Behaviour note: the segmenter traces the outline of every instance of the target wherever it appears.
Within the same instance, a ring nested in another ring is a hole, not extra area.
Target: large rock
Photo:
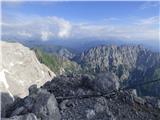
[[[106,73],[98,73],[94,76],[92,75],[88,75],[86,74],[82,76],[82,85],[87,88],[89,88],[99,92],[106,92],[114,90],[118,90],[120,86],[119,82],[119,78],[113,73],[108,72]]]
[[[144,97],[146,98],[146,102],[148,106],[150,105],[155,108],[160,109],[160,99],[153,97],[146,96],[148,97]]]
[[[7,113],[6,112],[7,110],[14,101],[12,97],[7,93],[0,93],[0,98],[1,96],[0,102],[1,108],[0,109],[1,117],[5,117]]]
[[[94,81],[94,89],[101,92],[108,92],[114,90],[118,90],[120,86],[119,82],[119,78],[113,73],[101,73],[97,75]]]
[[[29,113],[33,113],[37,116],[36,117],[42,120],[60,120],[61,116],[59,112],[58,105],[56,100],[53,94],[51,94],[44,89],[38,89],[35,91],[36,87],[35,89],[33,86],[30,89],[30,95],[21,100],[17,103],[14,105],[13,105],[11,109],[8,109],[8,111],[12,111],[11,112],[8,116],[14,117],[12,116],[17,116]],[[34,88],[34,90],[34,91],[32,91],[33,89]]]
[[[14,116],[10,118],[2,118],[2,120],[38,120],[36,116],[32,113],[27,114],[18,116]]]
[[[28,48],[18,43],[9,43],[1,41],[0,44],[1,51],[0,58],[2,58],[0,61],[0,91],[9,93],[12,96],[16,96],[23,97],[27,95],[28,93],[28,87],[33,84],[37,84],[38,86],[42,86],[41,85],[49,80],[51,80],[55,75],[50,69],[43,64],[40,63],[37,59],[35,53]]]
[[[38,95],[33,106],[32,111],[37,117],[43,120],[60,120],[61,116],[60,115],[59,110],[57,106],[58,106],[57,102],[53,94],[49,94],[51,93],[44,91],[46,90],[41,90],[43,91],[38,91]]]

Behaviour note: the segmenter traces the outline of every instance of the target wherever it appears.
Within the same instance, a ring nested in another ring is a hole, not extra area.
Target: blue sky
[[[21,2],[17,3],[11,2],[7,2],[3,4],[2,5],[2,12],[15,12],[19,13],[19,12],[27,15],[30,14],[36,14],[42,16],[55,16],[60,17],[73,21],[78,21],[82,20],[87,21],[97,21],[102,20],[106,18],[120,18],[137,17],[141,17],[139,18],[146,17],[150,17],[158,15],[159,10],[158,5],[154,7],[147,5],[150,7],[146,8],[143,8],[143,6],[147,3],[145,2],[138,2],[133,1],[129,2],[120,2],[122,1],[116,2],[115,1],[109,2],[104,1],[102,2],[86,2],[83,1],[79,2]],[[152,4],[156,4],[156,2],[152,2]]]
[[[130,41],[140,40],[145,41],[153,41],[159,42],[159,10],[160,4],[157,2],[141,2],[135,1],[129,2],[109,2],[104,2],[2,2],[2,39],[28,39],[45,40],[43,41],[49,40],[53,40],[58,38],[65,39],[90,38],[90,37],[98,39],[122,39]]]

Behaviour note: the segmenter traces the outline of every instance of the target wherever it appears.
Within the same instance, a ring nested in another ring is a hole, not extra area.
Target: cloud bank
[[[10,40],[14,39],[23,40],[40,40],[44,41],[51,40],[62,39],[66,40],[73,39],[78,39],[93,38],[102,40],[113,39],[118,39],[131,41],[135,40],[158,41],[159,39],[159,23],[160,21],[158,16],[154,16],[149,18],[141,19],[135,19],[129,22],[130,23],[123,24],[126,22],[121,23],[121,21],[124,21],[117,18],[116,21],[118,24],[114,24],[115,20],[115,19],[106,18],[106,20],[99,23],[85,22],[86,23],[74,22],[70,21],[63,18],[61,18],[54,16],[46,16],[28,15],[15,14],[13,15],[3,15],[2,18],[2,24],[1,22],[2,30],[2,39],[10,39]]]

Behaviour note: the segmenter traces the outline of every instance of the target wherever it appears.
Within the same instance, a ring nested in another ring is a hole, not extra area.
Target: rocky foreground
[[[98,77],[86,75],[71,75],[67,76],[62,76],[55,78],[51,81],[49,81],[42,86],[42,87],[38,89],[36,85],[32,85],[29,89],[29,95],[23,99],[17,98],[13,103],[11,98],[10,100],[6,94],[2,94],[2,120],[160,120],[160,100],[156,98],[150,97],[141,98],[137,96],[135,90],[119,90],[119,84],[117,84],[115,77],[108,77],[113,75],[104,76],[109,80],[104,80],[102,81],[99,79],[100,75]],[[116,92],[109,92],[112,90]],[[106,87],[104,84],[109,85]]]

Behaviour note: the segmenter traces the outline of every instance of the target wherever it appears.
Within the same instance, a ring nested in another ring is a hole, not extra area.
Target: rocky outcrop
[[[58,55],[66,58],[71,59],[76,56],[75,55],[75,54],[71,52],[65,48],[62,48],[58,51],[57,52]]]
[[[0,107],[1,117],[5,117],[6,115],[6,110],[10,108],[10,106],[14,101],[12,97],[7,93],[0,93],[0,101],[1,107],[0,105],[1,109]]]
[[[101,73],[97,74],[95,79],[94,80],[94,85],[93,86],[96,91],[99,91],[103,93],[104,92],[106,92],[112,90],[118,90],[120,86],[119,79],[114,73]]]
[[[107,72],[109,73],[98,73],[95,75],[85,75],[85,73],[82,77],[82,86],[85,86],[86,88],[90,88],[95,91],[97,91],[103,93],[104,93],[111,90],[118,90],[120,86],[119,79],[114,73],[113,73]]]
[[[139,82],[145,82],[151,80],[160,79],[160,53],[156,53],[144,48],[143,46],[126,46],[128,45],[122,46],[117,46],[111,45],[113,46],[99,46],[86,51],[82,53],[78,62],[81,64],[83,69],[87,72],[95,74],[103,72],[107,73],[110,72],[114,73],[119,79],[121,83],[126,83],[130,85],[132,85]],[[160,90],[160,84],[158,83],[154,84],[143,87],[143,86],[139,89],[138,90],[138,94],[143,95],[145,95],[160,96],[159,92],[156,92]]]
[[[36,116],[32,113],[31,113],[24,115],[16,116],[9,118],[3,118],[0,120],[38,120]]]
[[[119,78],[123,80],[126,79],[128,79],[129,75],[129,73],[133,71],[135,69],[143,70],[146,71],[146,70],[158,65],[160,68],[160,54],[158,53],[154,53],[146,49],[142,46],[117,46],[111,45],[113,46],[99,46],[91,49],[82,53],[80,62],[85,69],[96,72],[101,72],[108,71],[116,73]]]
[[[35,118],[38,120],[96,120],[152,120],[160,120],[160,110],[157,103],[159,103],[157,99],[151,98],[141,98],[137,96],[135,90],[125,90],[117,91],[115,90],[114,94],[109,94],[110,90],[108,89],[106,96],[102,95],[102,92],[97,91],[90,87],[85,82],[90,83],[91,79],[96,78],[95,76],[83,75],[72,75],[68,76],[61,76],[56,78],[51,81],[48,81],[45,85],[38,89],[35,84],[29,88],[30,94],[26,98],[15,101],[7,111],[6,120],[10,120],[12,118],[17,118],[16,120],[22,120],[18,118],[30,115],[35,117],[29,120],[35,120]],[[155,101],[152,105],[150,101]],[[23,120],[28,120],[27,118]],[[102,86],[97,86],[100,87]]]
[[[12,96],[16,96],[23,97],[27,95],[28,93],[28,87],[33,84],[37,84],[38,86],[42,86],[41,85],[49,80],[51,80],[55,75],[50,69],[43,64],[40,63],[37,59],[35,53],[28,48],[18,43],[9,43],[1,41],[0,44],[1,52],[0,57],[2,58],[0,61],[0,91],[9,93]]]
[[[6,116],[10,116],[10,119],[13,118],[16,120],[20,120],[25,117],[25,120],[34,120],[33,118],[37,118],[43,120],[60,120],[61,117],[59,111],[57,102],[53,94],[51,94],[44,89],[39,89],[34,85],[29,88],[30,92],[29,96],[28,96],[23,99],[18,100],[11,104],[10,108],[8,108],[6,112]],[[32,116],[31,115],[34,116],[32,115],[36,116],[34,117],[29,119],[27,118]],[[29,115],[29,117],[28,114],[28,113],[33,113]]]

